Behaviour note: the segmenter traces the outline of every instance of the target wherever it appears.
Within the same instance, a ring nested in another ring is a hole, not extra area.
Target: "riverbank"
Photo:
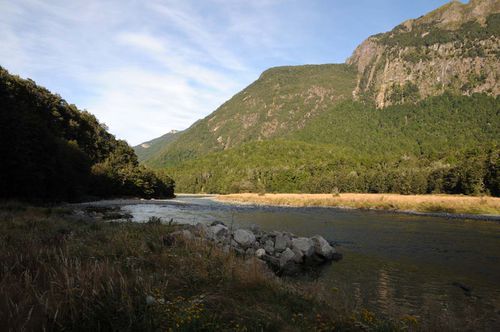
[[[91,213],[77,213],[71,209],[58,207],[52,208],[34,207],[16,203],[0,204],[0,293],[0,320],[7,330],[132,330],[223,331],[282,330],[291,331],[314,330],[406,330],[426,326],[413,316],[395,317],[380,317],[364,309],[351,305],[337,288],[333,290],[313,281],[309,282],[280,279],[253,259],[244,259],[207,242],[198,242],[183,238],[170,241],[173,232],[183,229],[182,225],[164,224],[157,218],[146,223],[112,222],[94,219]]]
[[[452,195],[413,195],[344,193],[336,195],[332,194],[260,194],[245,193],[239,194],[218,195],[214,198],[219,202],[282,206],[305,207],[330,207],[364,209],[369,209],[409,213],[440,215],[447,214],[451,216],[456,214],[461,218],[469,216],[473,218],[492,219],[500,218],[500,198],[483,196],[479,197]]]

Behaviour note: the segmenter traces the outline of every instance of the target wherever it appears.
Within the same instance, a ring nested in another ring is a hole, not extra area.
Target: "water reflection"
[[[389,305],[392,301],[392,290],[390,287],[390,283],[389,276],[386,270],[380,269],[378,272],[378,280],[377,293],[378,291],[377,304],[378,308],[388,313]]]
[[[450,316],[455,322],[459,316],[463,319],[461,329],[465,327],[484,330],[500,330],[500,288],[498,284],[500,277],[500,224],[495,222],[452,220],[441,218],[316,208],[272,208],[228,205],[216,203],[210,200],[190,197],[181,197],[175,201],[126,205],[122,207],[133,215],[135,221],[146,221],[152,216],[158,216],[167,221],[173,218],[176,222],[185,223],[209,222],[217,220],[240,227],[256,224],[265,230],[284,230],[303,236],[321,235],[339,243],[339,250],[344,253],[344,260],[327,267],[321,272],[320,281],[343,290],[357,308],[366,308],[390,315],[402,316],[407,314],[446,322]],[[468,293],[456,285],[464,285],[472,290]]]

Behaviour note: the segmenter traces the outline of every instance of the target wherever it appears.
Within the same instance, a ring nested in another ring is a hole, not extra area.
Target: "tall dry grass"
[[[45,209],[13,204],[0,205],[0,318],[2,331],[71,330],[114,331],[160,330],[193,331],[331,330],[353,327],[363,321],[363,316],[340,304],[339,299],[325,301],[320,294],[314,294],[300,286],[278,279],[255,259],[246,260],[233,254],[227,254],[209,242],[198,240],[176,240],[173,244],[164,240],[177,227],[160,224],[108,223],[77,219],[63,209]],[[390,326],[392,330],[403,327],[405,323],[377,318],[364,323],[371,329],[383,325]]]
[[[201,239],[168,241],[170,233],[179,227],[154,222],[146,224],[97,222],[72,216],[67,210],[58,208],[47,209],[9,203],[5,205],[0,204],[0,318],[1,331],[90,331],[156,331],[161,330],[188,331],[400,331],[451,330],[450,320],[443,325],[441,320],[429,324],[412,316],[394,317],[381,316],[352,304],[342,291],[332,292],[331,286],[313,280],[308,282],[279,279],[255,258],[247,259],[223,252],[219,247]]]
[[[363,209],[398,210],[422,212],[436,212],[470,214],[485,214],[500,215],[500,198],[483,196],[481,197],[450,195],[410,195],[388,194],[369,194],[345,193],[336,195],[328,194],[268,194],[262,195],[256,194],[247,193],[241,194],[218,195],[216,199],[221,201],[230,202],[247,203],[268,205],[291,206],[303,207],[312,206],[339,207],[358,208]]]

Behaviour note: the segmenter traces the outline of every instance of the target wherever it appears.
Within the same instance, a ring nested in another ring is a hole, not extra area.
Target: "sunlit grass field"
[[[228,202],[249,203],[256,204],[305,207],[312,206],[341,207],[365,209],[373,209],[395,211],[435,212],[444,213],[500,215],[500,198],[484,196],[477,197],[473,196],[451,195],[410,195],[388,194],[362,194],[358,193],[326,194],[259,194],[246,193],[242,194],[237,194],[221,195],[217,196],[217,200]]]

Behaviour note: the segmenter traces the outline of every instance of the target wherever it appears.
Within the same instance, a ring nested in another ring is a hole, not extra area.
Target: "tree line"
[[[140,165],[132,149],[125,141],[116,139],[90,112],[80,110],[57,95],[38,85],[34,81],[9,74],[4,68],[0,67],[0,154],[2,158],[0,165],[0,197],[33,200],[62,200],[73,201],[93,197],[130,196],[147,197],[173,197],[175,182],[165,173],[154,172]]]
[[[470,96],[460,96],[446,93],[440,96],[429,98],[416,104],[395,105],[379,110],[362,103],[347,101],[336,106],[311,121],[301,130],[293,132],[279,140],[252,142],[220,152],[212,153],[167,169],[174,177],[179,189],[186,192],[228,193],[233,192],[308,192],[312,193],[347,192],[356,192],[416,194],[433,193],[500,195],[499,155],[500,151],[500,98],[477,94]]]

